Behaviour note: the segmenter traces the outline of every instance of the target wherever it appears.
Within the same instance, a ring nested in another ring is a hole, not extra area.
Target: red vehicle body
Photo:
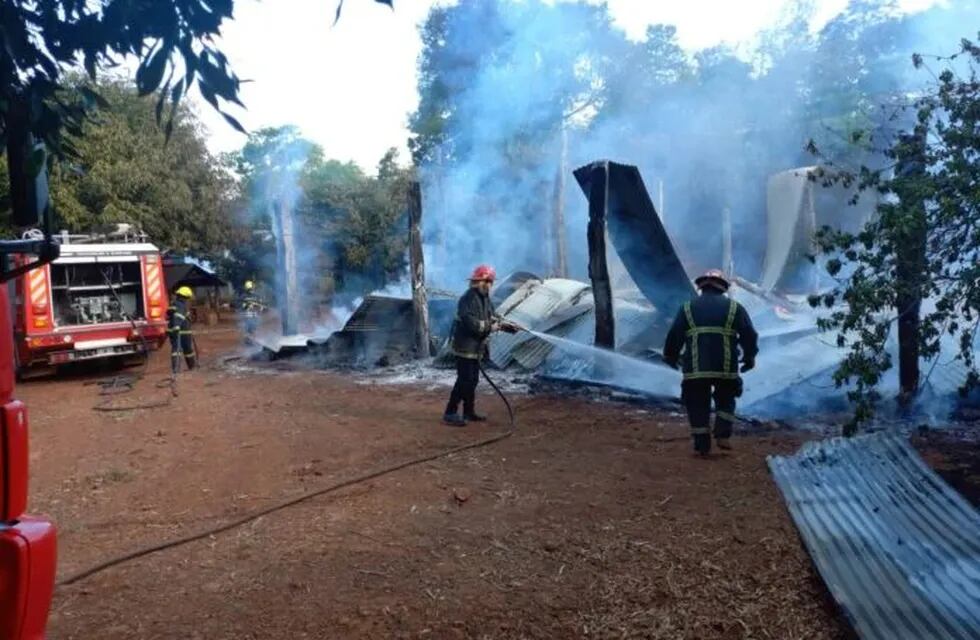
[[[0,638],[7,640],[43,640],[54,587],[57,556],[56,532],[53,524],[45,519],[25,515],[28,490],[28,422],[26,409],[23,404],[13,398],[15,371],[14,348],[6,287],[0,287]]]
[[[61,246],[59,259],[24,273],[13,281],[13,327],[18,376],[50,371],[59,365],[77,361],[138,355],[161,346],[166,339],[166,311],[168,303],[161,258],[157,248],[140,238],[118,242],[93,242],[90,236],[59,236]],[[14,267],[32,262],[35,256],[15,255]]]

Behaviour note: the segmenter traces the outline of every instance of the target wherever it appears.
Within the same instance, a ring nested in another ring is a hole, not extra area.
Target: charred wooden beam
[[[430,356],[431,346],[429,323],[427,294],[425,286],[425,272],[423,248],[421,231],[422,209],[420,183],[413,182],[409,185],[408,194],[409,226],[409,248],[412,285],[413,312],[415,341],[414,345],[416,358],[424,358]]]
[[[606,250],[606,217],[609,201],[609,163],[605,161],[591,164],[576,171],[576,177],[580,183],[588,185],[589,212],[588,232],[589,272],[595,304],[595,345],[609,349],[615,349],[615,324],[613,310],[612,289],[608,269]]]

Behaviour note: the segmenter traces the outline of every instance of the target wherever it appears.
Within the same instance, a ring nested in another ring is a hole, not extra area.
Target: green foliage
[[[392,148],[379,163],[377,176],[368,176],[355,164],[326,158],[322,148],[303,138],[296,127],[286,126],[255,131],[240,153],[229,160],[240,175],[254,229],[272,229],[269,203],[287,193],[295,208],[305,246],[315,252],[315,264],[305,265],[318,275],[311,284],[317,296],[326,299],[338,292],[359,295],[398,279],[404,271],[408,223],[405,219],[406,191],[412,172],[397,166],[397,152]],[[263,274],[271,281],[270,268],[275,251],[273,242],[254,244],[233,251],[242,262],[237,267],[251,273]]]
[[[64,101],[59,94],[66,74],[81,65],[94,83],[101,68],[117,66],[119,56],[134,56],[140,60],[136,75],[136,86],[141,96],[156,94],[155,115],[158,125],[166,118],[165,131],[168,138],[173,130],[180,102],[195,86],[203,97],[232,127],[244,132],[240,123],[224,110],[224,102],[243,106],[239,98],[240,81],[231,69],[226,55],[215,45],[223,22],[232,18],[235,0],[6,0],[0,8],[3,46],[0,50],[0,139],[5,135],[9,112],[17,104],[27,105],[29,129],[57,155],[73,155],[76,149],[62,137],[63,130],[78,135],[87,112],[103,102],[97,91],[85,88],[83,101]],[[344,0],[337,1],[337,17],[339,21]],[[374,0],[392,7],[393,0]]]
[[[122,82],[105,82],[93,88],[81,80],[62,92],[65,101],[80,101],[89,92],[97,90],[105,106],[90,114],[77,135],[68,135],[67,140],[75,150],[74,158],[55,161],[49,176],[57,226],[73,232],[85,232],[105,223],[128,222],[142,228],[161,247],[204,257],[215,257],[234,244],[240,231],[232,222],[231,210],[235,196],[235,185],[230,176],[208,152],[198,121],[184,106],[177,110],[169,144],[156,124],[154,100],[139,97],[134,87]],[[7,193],[8,182],[0,175],[0,192]]]
[[[977,332],[980,321],[980,189],[976,186],[980,168],[980,48],[965,39],[958,54],[942,60],[951,66],[937,75],[937,85],[913,104],[914,123],[910,134],[900,135],[885,153],[895,164],[887,170],[842,171],[829,180],[855,182],[863,189],[876,190],[884,196],[875,218],[857,235],[823,229],[817,239],[822,250],[839,256],[828,262],[828,270],[840,279],[840,287],[810,304],[832,306],[838,301],[846,304],[821,321],[821,329],[837,332],[837,344],[848,348],[847,356],[834,375],[838,384],[854,383],[849,395],[856,408],[850,431],[871,417],[880,395],[876,389],[883,373],[893,365],[885,347],[898,315],[907,311],[897,308],[901,300],[916,296],[929,300],[922,321],[918,351],[925,361],[938,359],[941,341],[954,339],[967,374],[960,392],[965,395],[980,383],[975,355]],[[909,251],[924,240],[926,260],[910,274],[900,272],[911,260]],[[963,76],[953,70],[954,61],[960,64]],[[922,55],[914,57],[915,66],[923,65]]]
[[[212,43],[224,21],[232,16],[233,0],[49,0],[41,1],[15,0],[4,3],[0,16],[5,44],[0,53],[0,132],[6,132],[8,109],[18,100],[30,105],[29,127],[51,150],[72,155],[76,149],[61,137],[63,129],[78,135],[85,115],[101,101],[97,92],[85,90],[83,101],[65,101],[60,94],[65,73],[82,63],[91,81],[96,81],[99,68],[115,65],[117,56],[136,56],[140,61],[135,82],[141,95],[158,94],[154,113],[158,122],[162,121],[166,104],[171,106],[166,127],[168,133],[175,126],[176,108],[183,96],[195,85],[209,103],[221,112],[221,100],[238,104],[239,80],[230,69],[225,55]],[[224,114],[233,127],[242,128],[233,118]]]

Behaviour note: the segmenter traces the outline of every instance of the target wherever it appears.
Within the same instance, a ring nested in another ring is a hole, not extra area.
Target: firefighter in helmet
[[[193,297],[193,292],[191,288],[185,285],[176,289],[172,304],[167,310],[168,330],[171,348],[171,359],[172,371],[175,375],[179,370],[181,357],[185,360],[189,370],[195,368],[196,362],[196,356],[189,314],[189,302]]]
[[[244,313],[245,321],[245,331],[248,336],[253,335],[258,326],[259,319],[259,315],[264,308],[264,304],[260,297],[256,294],[254,281],[246,280],[243,287],[244,291],[240,301],[240,307]]]
[[[480,360],[486,355],[488,340],[492,332],[499,330],[516,332],[516,326],[504,320],[496,314],[490,299],[490,292],[496,277],[495,270],[486,264],[475,267],[469,279],[470,287],[459,300],[451,338],[452,349],[456,359],[457,375],[444,415],[444,422],[452,426],[464,426],[468,422],[486,421],[485,417],[475,412],[475,391],[479,380]],[[463,411],[461,416],[458,411],[461,402]]]
[[[711,417],[713,400],[715,416],[713,434],[719,448],[729,450],[737,398],[742,394],[742,382],[739,373],[753,369],[758,351],[758,337],[747,312],[741,305],[725,296],[731,284],[724,273],[718,270],[710,270],[694,281],[701,295],[683,305],[668,334],[663,352],[663,360],[675,369],[683,357],[682,398],[686,407],[696,452],[706,456],[711,450]],[[739,371],[739,351],[741,355],[741,367]]]

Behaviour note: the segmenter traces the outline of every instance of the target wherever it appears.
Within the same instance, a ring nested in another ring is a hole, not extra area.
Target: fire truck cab
[[[50,263],[27,272],[12,282],[11,300],[17,371],[20,378],[40,373],[49,373],[59,365],[85,360],[145,355],[148,351],[159,348],[166,340],[166,311],[168,303],[161,258],[158,248],[147,241],[144,234],[133,231],[129,225],[118,225],[114,232],[97,235],[69,235],[66,231],[55,237],[60,243],[60,257]],[[14,265],[29,264],[35,256],[19,255],[14,257]]]

